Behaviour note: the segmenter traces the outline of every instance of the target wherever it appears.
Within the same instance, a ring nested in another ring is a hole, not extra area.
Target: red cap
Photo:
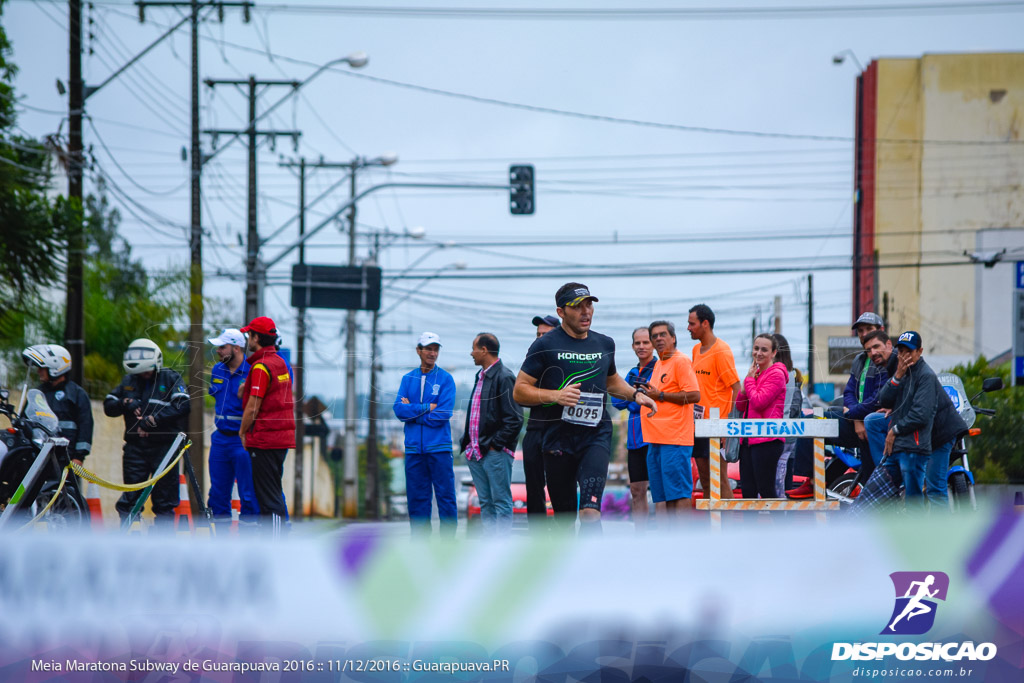
[[[253,319],[248,326],[241,328],[241,333],[246,333],[251,331],[260,334],[276,334],[277,332],[274,322],[270,317],[261,316]]]

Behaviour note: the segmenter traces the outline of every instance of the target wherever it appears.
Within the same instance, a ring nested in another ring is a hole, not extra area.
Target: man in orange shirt
[[[698,304],[689,310],[688,330],[692,339],[700,342],[692,348],[692,364],[701,391],[701,402],[696,410],[704,418],[710,418],[710,408],[718,408],[721,420],[727,418],[735,404],[735,400],[741,388],[732,351],[725,341],[717,338],[713,331],[716,314],[705,304]],[[707,496],[710,489],[710,440],[706,438],[695,438],[693,456],[696,463],[702,489]],[[726,475],[726,464],[722,461],[720,469],[720,490],[722,499],[730,499],[734,497]]]
[[[641,431],[649,445],[647,459],[650,490],[655,503],[666,502],[668,517],[678,517],[688,507],[693,490],[691,458],[694,440],[694,424],[693,405],[701,401],[699,386],[690,361],[678,351],[674,325],[667,321],[654,321],[649,327],[650,338],[660,358],[655,365],[650,381],[644,388],[649,397],[655,400],[658,410],[654,416],[641,412]]]

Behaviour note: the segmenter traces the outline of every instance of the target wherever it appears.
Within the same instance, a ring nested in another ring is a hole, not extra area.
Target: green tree
[[[1005,386],[1003,390],[984,394],[975,403],[976,407],[996,409],[996,416],[990,417],[979,415],[974,426],[981,430],[980,434],[968,438],[969,463],[979,482],[990,483],[1024,483],[1024,450],[1020,446],[1024,441],[1024,387],[1011,386],[1012,380],[1010,362],[992,367],[983,355],[972,363],[955,367],[951,371],[963,380],[968,398],[981,391],[983,380],[989,377],[1002,377]]]

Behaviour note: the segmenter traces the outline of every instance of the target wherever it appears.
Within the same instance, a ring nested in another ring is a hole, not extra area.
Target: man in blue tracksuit
[[[634,524],[638,532],[645,529],[649,513],[647,499],[647,491],[649,479],[646,460],[648,447],[643,438],[640,417],[641,405],[635,402],[613,397],[610,403],[619,410],[628,410],[629,414],[627,426],[627,463]],[[628,371],[625,381],[634,387],[650,382],[651,376],[656,360],[647,327],[638,327],[632,334],[632,347],[638,359],[638,365]]]
[[[251,457],[242,444],[239,434],[243,410],[239,393],[246,380],[250,367],[245,358],[246,339],[238,329],[228,327],[219,336],[208,340],[217,347],[217,353],[221,361],[212,368],[209,390],[215,401],[215,429],[211,436],[209,455],[210,489],[208,497],[208,505],[216,519],[228,521],[231,516],[232,483],[236,482],[241,503],[240,517],[242,521],[256,523],[259,512],[253,481]]]
[[[416,349],[421,361],[420,367],[409,372],[403,378],[393,406],[395,414],[404,424],[406,489],[409,514],[413,532],[429,534],[431,530],[432,494],[437,500],[442,535],[453,537],[457,526],[457,511],[454,479],[451,428],[449,422],[452,416],[456,393],[454,380],[450,374],[435,364],[441,347],[439,335],[425,331],[420,337]]]

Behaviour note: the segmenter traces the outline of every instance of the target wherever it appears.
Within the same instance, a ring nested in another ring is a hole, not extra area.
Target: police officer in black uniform
[[[68,453],[73,461],[80,465],[90,452],[94,426],[89,397],[83,388],[70,379],[68,375],[72,367],[70,354],[64,347],[53,344],[33,345],[23,350],[22,357],[25,363],[36,367],[41,384],[37,387],[43,394],[48,404],[57,416],[59,421],[60,436],[69,440]]]
[[[123,450],[123,481],[127,484],[137,484],[152,477],[172,444],[178,432],[185,431],[191,404],[184,383],[178,373],[162,366],[162,353],[158,345],[147,339],[137,339],[130,344],[123,357],[123,366],[127,374],[118,386],[104,399],[104,413],[110,417],[124,416],[125,425],[125,444]],[[166,475],[155,484],[151,495],[152,507],[159,523],[172,524],[174,508],[179,504],[179,479],[173,472]],[[122,520],[127,517],[141,492],[124,492],[117,503],[116,508]]]

